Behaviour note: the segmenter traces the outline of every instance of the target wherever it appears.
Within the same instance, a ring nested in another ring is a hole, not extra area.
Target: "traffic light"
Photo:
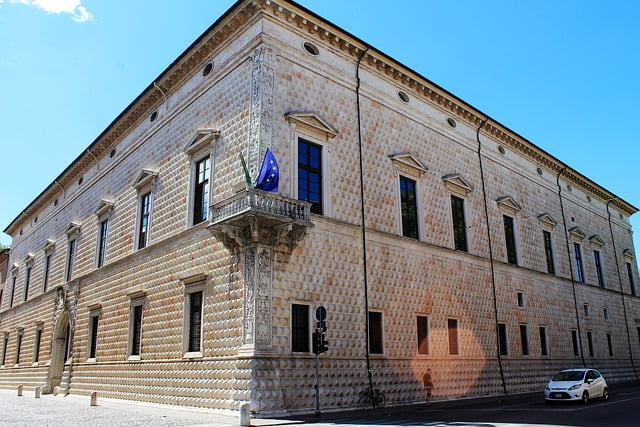
[[[320,354],[320,349],[322,342],[322,334],[318,332],[313,332],[312,337],[312,349],[313,353],[317,355]]]
[[[328,341],[327,341],[324,333],[322,333],[321,335],[320,333],[320,338],[319,353],[323,353],[328,351]]]

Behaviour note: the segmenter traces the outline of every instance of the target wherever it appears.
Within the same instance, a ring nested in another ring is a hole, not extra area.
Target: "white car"
[[[609,397],[608,387],[604,378],[597,370],[584,368],[577,368],[564,370],[555,375],[549,382],[545,388],[545,398],[548,402],[553,401],[581,401],[586,404],[592,399],[599,398],[606,401]]]

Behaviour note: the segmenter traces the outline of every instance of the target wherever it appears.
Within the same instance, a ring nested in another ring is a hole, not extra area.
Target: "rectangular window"
[[[608,320],[609,316],[608,315],[608,310],[605,306],[603,309],[603,316],[605,320]]]
[[[517,265],[517,259],[516,244],[514,224],[514,219],[506,215],[503,215],[504,230],[508,263],[515,265]]]
[[[298,139],[298,199],[310,202],[312,203],[311,212],[319,214],[323,214],[322,197],[322,147],[312,143],[303,139]]]
[[[8,335],[5,335],[3,341],[3,347],[2,360],[2,364],[0,365],[4,366],[6,361],[6,357],[8,348],[8,342],[9,340]]]
[[[546,327],[542,326],[539,327],[539,332],[541,351],[541,355],[544,356],[548,356],[547,336]]]
[[[42,325],[38,325],[36,328],[35,334],[34,351],[34,363],[40,362],[39,361],[39,356],[41,344],[41,339],[42,335],[43,327]]]
[[[16,343],[16,352],[15,363],[17,366],[20,362],[21,344],[22,346],[23,331],[18,331],[18,333]]]
[[[46,254],[45,259],[44,265],[43,282],[43,291],[44,293],[47,289],[48,282],[51,263],[51,254]]]
[[[459,355],[458,330],[458,320],[454,319],[447,319],[448,330],[449,352],[450,355]]]
[[[574,254],[576,266],[577,281],[580,282],[584,282],[584,274],[582,261],[580,244],[574,242]]]
[[[138,249],[144,248],[148,245],[149,241],[150,211],[151,213],[151,193],[149,192],[140,196],[139,202],[140,206],[139,205],[140,212],[138,226]]]
[[[417,328],[418,350],[418,354],[429,354],[429,318],[425,316],[417,316]]]
[[[500,323],[498,325],[498,331],[499,347],[500,355],[504,356],[508,355],[508,341],[506,324]]]
[[[370,353],[375,354],[383,354],[383,336],[382,313],[380,312],[369,312],[369,345]]]
[[[607,333],[607,337],[608,353],[610,357],[613,357],[614,353],[613,352],[612,335],[609,333]]]
[[[72,239],[68,241],[67,250],[67,259],[66,266],[65,281],[70,281],[73,276],[73,271],[75,259],[76,245],[76,239]]]
[[[417,209],[416,186],[416,182],[410,179],[400,176],[400,196],[402,225],[402,236],[418,239],[418,226]]]
[[[108,220],[101,221],[99,226],[98,241],[97,267],[100,268],[105,264],[106,256],[107,237],[108,231]]]
[[[588,347],[589,355],[590,357],[594,357],[594,348],[592,332],[591,331],[587,331],[587,335]]]
[[[578,335],[576,330],[571,330],[572,339],[573,353],[574,356],[579,356],[579,350]]]
[[[26,301],[28,297],[29,285],[30,287],[31,273],[32,267],[27,267],[26,270],[25,284],[24,288],[23,297],[23,301]]]
[[[202,311],[203,303],[203,291],[196,291],[188,294],[189,300],[189,323],[188,346],[188,352],[200,352],[201,350]]]
[[[524,308],[525,305],[524,296],[523,292],[517,292],[517,301],[518,307],[523,308]]]
[[[309,306],[302,304],[292,304],[291,311],[291,334],[292,332],[291,340],[292,352],[309,352],[309,344],[310,340],[309,335],[310,331]]]
[[[454,237],[454,246],[456,250],[468,251],[466,229],[466,225],[464,211],[464,199],[451,195],[451,202]]]
[[[206,157],[196,163],[194,188],[193,213],[193,223],[194,225],[202,222],[206,220],[208,215],[209,193],[210,157]]]
[[[15,289],[17,280],[17,276],[13,276],[12,283],[12,288],[10,298],[10,309],[13,305],[14,301]]]
[[[628,277],[629,281],[630,290],[632,295],[635,296],[637,295],[634,283],[633,275],[632,272],[631,263],[627,262],[626,264]]]
[[[555,274],[555,268],[553,256],[553,251],[552,247],[551,234],[549,231],[543,231],[544,244],[547,268],[547,272],[551,274]]]
[[[528,356],[529,354],[528,334],[526,325],[520,325],[520,335],[521,341],[522,355],[524,356]]]
[[[140,356],[141,352],[141,343],[142,321],[142,315],[143,301],[132,301],[132,305],[130,311],[129,351],[129,356]]]
[[[600,252],[596,250],[593,251],[594,255],[594,259],[596,271],[597,282],[599,287],[604,287],[603,269],[602,268]]]
[[[3,297],[3,289],[0,289],[0,306],[1,308]]]
[[[88,358],[92,359],[96,359],[97,342],[97,338],[99,321],[99,312],[95,312],[90,315],[89,329],[90,327],[89,334],[89,347]]]
[[[587,319],[589,316],[589,306],[586,302],[584,305],[584,315]]]

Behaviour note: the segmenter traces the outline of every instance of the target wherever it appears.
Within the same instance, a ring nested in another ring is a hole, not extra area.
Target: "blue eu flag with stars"
[[[278,192],[279,174],[279,170],[277,162],[274,155],[270,149],[267,149],[257,181],[256,188],[265,191],[274,192]]]

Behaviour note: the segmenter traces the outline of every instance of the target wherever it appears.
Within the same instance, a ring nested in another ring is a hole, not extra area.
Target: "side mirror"
[[[588,384],[590,384],[595,380],[591,379],[587,379],[584,381]]]

